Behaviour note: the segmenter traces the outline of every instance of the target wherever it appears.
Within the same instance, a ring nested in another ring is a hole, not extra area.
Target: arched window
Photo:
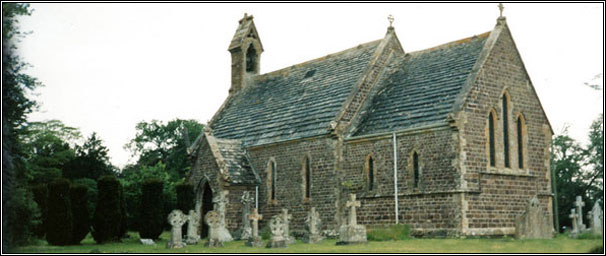
[[[275,162],[272,160],[269,161],[267,174],[268,178],[268,186],[269,190],[270,200],[275,200],[276,198],[276,183],[277,179],[276,166]]]
[[[306,156],[304,162],[303,176],[304,182],[304,191],[305,199],[309,199],[310,198],[311,190],[311,174],[310,161],[309,157]]]
[[[253,45],[251,44],[248,49],[246,55],[246,71],[249,72],[254,72],[256,67],[255,68],[256,62],[256,50],[255,50]]]
[[[517,130],[517,135],[518,155],[518,166],[520,169],[524,168],[524,136],[523,138],[524,134],[525,125],[524,120],[522,115],[519,115],[516,122]]]
[[[419,178],[420,174],[419,169],[418,156],[417,152],[414,152],[413,155],[413,188],[418,188],[419,182]]]
[[[506,168],[510,168],[509,149],[509,140],[508,113],[509,109],[508,102],[508,96],[507,94],[503,94],[502,100],[502,104],[503,126],[503,134],[504,156],[504,164]]]
[[[495,147],[495,120],[496,118],[494,114],[494,111],[491,111],[488,118],[489,139],[489,156],[490,166],[494,167],[496,166]]]
[[[375,177],[374,168],[374,161],[372,156],[369,156],[367,160],[367,180],[368,190],[371,191],[373,190],[374,186],[374,175]]]

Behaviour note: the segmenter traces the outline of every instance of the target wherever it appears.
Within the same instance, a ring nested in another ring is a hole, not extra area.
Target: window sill
[[[480,171],[481,174],[505,175],[514,176],[521,176],[534,177],[534,175],[531,175],[529,169],[517,169],[507,168],[489,167],[488,169],[484,171]]]

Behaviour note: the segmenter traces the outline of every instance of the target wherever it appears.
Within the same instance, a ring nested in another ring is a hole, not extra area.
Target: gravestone
[[[228,202],[227,195],[230,192],[226,190],[222,191],[218,195],[213,198],[214,207],[215,211],[219,214],[219,223],[220,221],[218,232],[219,239],[221,242],[225,242],[234,241],[230,233],[227,229],[225,223],[225,218],[226,206]]]
[[[577,218],[577,227],[579,232],[584,232],[586,229],[586,227],[583,221],[582,207],[586,206],[584,205],[586,204],[582,201],[582,197],[580,196],[576,196],[576,200],[574,204],[576,208]]]
[[[200,223],[200,215],[195,211],[190,209],[188,217],[187,215],[188,221],[188,227],[187,234],[186,243],[192,245],[192,244],[196,244],[198,243],[200,239],[200,234],[199,236],[198,231]]]
[[[220,221],[220,215],[215,211],[209,211],[205,216],[205,221],[209,227],[208,238],[208,242],[204,243],[206,247],[223,247],[223,243],[220,239],[220,235],[219,232],[221,224]]]
[[[296,241],[294,237],[290,235],[289,226],[290,221],[292,218],[292,214],[288,214],[288,209],[284,208],[282,210],[282,217],[284,228],[284,237],[286,241],[287,244],[294,244]]]
[[[246,246],[257,247],[262,247],[263,245],[262,240],[258,233],[258,221],[262,219],[262,215],[259,215],[256,208],[252,210],[252,214],[249,214],[249,219],[252,220],[252,231],[251,236],[245,244]]]
[[[171,238],[167,243],[166,248],[182,248],[187,245],[182,241],[182,226],[187,220],[187,216],[183,214],[180,210],[173,210],[168,216],[168,221],[172,228],[171,231]]]
[[[144,245],[156,245],[156,243],[152,240],[154,239],[140,239],[140,243]]]
[[[283,248],[288,247],[284,232],[284,225],[283,216],[280,214],[273,216],[269,224],[271,232],[271,236],[270,240],[265,247],[270,248]]]
[[[367,243],[366,234],[366,229],[364,225],[358,225],[357,222],[356,207],[361,207],[360,201],[356,201],[356,194],[350,194],[350,200],[346,202],[346,207],[350,208],[349,212],[348,223],[340,227],[339,234],[339,241],[335,244],[339,245],[343,245],[361,243]]]
[[[311,207],[311,211],[309,212],[307,217],[305,221],[306,233],[303,237],[303,239],[302,239],[304,243],[316,243],[320,241],[324,238],[320,233],[321,225],[321,219],[318,212],[316,212],[315,207]]]
[[[524,213],[516,218],[515,225],[515,237],[519,239],[552,238],[553,235],[552,226],[549,219],[541,207],[540,202],[536,196],[533,196],[529,201],[527,205]]]
[[[571,230],[570,235],[571,237],[575,237],[577,236],[579,232],[577,218],[578,218],[578,214],[576,212],[574,208],[571,209],[571,214],[568,216],[571,218],[572,228],[572,232]]]
[[[251,206],[255,199],[251,196],[249,191],[244,191],[240,201],[243,205],[242,210],[242,227],[235,232],[234,238],[237,240],[247,240],[251,237],[252,229],[250,224],[251,220],[249,219],[249,215],[251,210]]]
[[[589,224],[592,233],[596,235],[602,235],[603,233],[603,213],[602,209],[599,204],[599,200],[597,200],[594,204],[593,208],[592,209],[588,214]]]

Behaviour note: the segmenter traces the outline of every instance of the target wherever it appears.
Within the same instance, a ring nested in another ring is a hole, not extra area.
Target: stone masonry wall
[[[471,233],[496,234],[514,232],[514,218],[522,213],[525,205],[532,195],[538,195],[547,213],[552,215],[549,158],[549,150],[551,138],[551,132],[539,101],[535,95],[508,29],[504,28],[479,72],[459,115],[459,122],[465,123],[463,129],[465,160],[465,175],[466,187],[480,194],[467,194],[468,207],[466,217]],[[508,117],[510,168],[504,166],[503,119],[502,97],[505,92],[510,96]],[[489,161],[488,132],[488,117],[491,110],[496,112],[495,133],[495,145],[496,167],[491,167]],[[523,130],[524,160],[524,168],[518,168],[518,149],[516,120],[522,114],[527,128]]]
[[[293,216],[290,228],[292,230],[304,228],[304,220],[311,207],[315,207],[320,214],[324,229],[335,229],[336,197],[335,199],[337,185],[334,165],[335,161],[334,150],[335,141],[324,137],[317,137],[309,139],[293,141],[250,148],[248,150],[253,165],[258,172],[263,184],[259,188],[259,212],[263,215],[263,219],[260,223],[261,227],[265,226],[273,215],[280,213],[282,208],[287,208]],[[276,200],[271,202],[267,184],[267,169],[269,160],[275,161],[277,177],[276,186]],[[304,160],[306,156],[310,157],[311,173],[311,197],[306,201],[303,192],[303,172]]]
[[[401,223],[410,224],[417,235],[430,233],[445,234],[450,234],[460,227],[460,199],[457,190],[457,170],[455,165],[456,151],[456,132],[446,125],[443,127],[418,131],[406,134],[397,135],[398,165],[399,219]],[[359,223],[373,225],[391,224],[395,223],[395,217],[393,163],[393,140],[391,136],[375,138],[347,142],[344,151],[346,177],[355,184],[362,184],[361,190],[357,193],[362,206],[357,210]],[[373,156],[375,176],[374,189],[369,192],[367,177],[367,164],[368,156]],[[420,176],[418,189],[413,189],[413,171],[412,156],[413,152],[417,152],[419,161]]]

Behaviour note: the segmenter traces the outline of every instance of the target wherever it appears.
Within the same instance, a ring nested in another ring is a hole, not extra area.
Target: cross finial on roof
[[[503,17],[502,13],[503,14],[504,7],[502,3],[499,3],[498,7],[500,12],[500,13],[499,17]]]
[[[389,27],[393,27],[392,26],[394,19],[394,17],[390,14],[387,19],[388,19],[389,23],[390,23]]]

